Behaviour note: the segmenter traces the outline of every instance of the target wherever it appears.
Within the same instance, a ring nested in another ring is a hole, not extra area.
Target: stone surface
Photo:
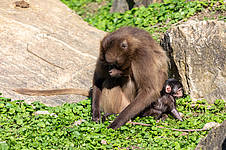
[[[146,7],[152,3],[164,2],[162,1],[164,0],[113,0],[113,4],[111,10],[111,12],[118,12],[122,13],[128,10],[130,10],[135,7],[139,7],[143,6]]]
[[[134,0],[135,4],[134,7],[140,7],[141,6],[148,7],[148,5],[150,5],[152,3],[160,3],[164,1],[162,0]]]
[[[114,0],[112,4],[111,11],[112,12],[118,12],[122,13],[128,10],[129,10],[129,4],[128,6],[127,0]],[[135,3],[132,3],[132,7],[134,4]],[[132,2],[131,0],[129,1]]]
[[[225,35],[226,27],[226,23],[223,21],[218,21],[214,20],[210,21],[199,21],[191,20],[180,25],[174,27],[166,33],[164,38],[161,42],[161,44],[168,53],[171,61],[170,75],[177,78],[181,78],[184,87],[187,94],[189,94],[194,99],[205,99],[212,104],[216,99],[222,99],[226,100],[226,60],[226,39]]]
[[[201,139],[195,150],[225,150],[226,148],[226,119],[220,126],[212,129],[205,138]]]
[[[93,72],[98,54],[99,44],[105,33],[90,26],[63,4],[58,0],[32,0],[26,1],[30,4],[28,8],[15,7],[15,0],[1,0],[0,5],[0,87],[0,93],[5,97],[14,99],[25,99],[26,102],[30,103],[36,100],[38,100],[48,105],[56,106],[66,102],[76,102],[86,98],[74,95],[55,96],[41,97],[43,96],[36,97],[20,95],[12,91],[12,89],[17,88],[47,89],[60,88],[82,88],[88,90],[91,85]]]

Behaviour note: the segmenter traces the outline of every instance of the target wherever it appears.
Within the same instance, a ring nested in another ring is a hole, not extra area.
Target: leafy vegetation
[[[222,11],[223,13],[226,9],[226,6],[223,0],[200,1],[196,1],[176,0],[165,0],[164,3],[154,3],[150,5],[146,8],[145,7],[135,8],[124,13],[110,13],[110,9],[112,4],[110,0],[107,1],[106,5],[102,7],[95,13],[87,13],[90,7],[86,7],[88,2],[92,1],[93,2],[98,2],[94,0],[87,0],[87,3],[85,5],[83,0],[61,0],[66,4],[84,18],[84,20],[101,30],[108,31],[106,32],[111,32],[123,26],[135,26],[144,29],[148,31],[152,34],[155,39],[159,39],[160,35],[166,31],[173,24],[177,23],[182,20],[187,20],[187,18],[194,16],[198,12],[200,12],[205,9],[211,10],[211,12],[218,12]],[[220,16],[219,19],[224,20],[226,19],[225,16]],[[98,3],[101,3],[101,0],[99,0]],[[80,5],[84,4],[82,7]]]
[[[38,102],[35,102],[30,105],[21,100],[12,101],[4,97],[0,97],[0,149],[4,150],[11,149],[86,149],[106,149],[131,148],[138,149],[142,148],[161,149],[194,149],[200,139],[206,135],[208,131],[194,132],[187,132],[173,131],[169,129],[162,129],[157,127],[159,126],[168,128],[187,129],[201,129],[207,122],[215,122],[222,123],[225,119],[226,115],[225,110],[225,102],[222,100],[216,100],[215,104],[209,105],[203,100],[196,103],[192,102],[190,98],[181,99],[177,100],[178,110],[184,114],[184,121],[180,122],[170,117],[164,121],[156,122],[153,117],[135,118],[134,122],[150,124],[152,126],[147,126],[133,125],[128,123],[117,130],[107,129],[107,127],[116,116],[111,116],[108,120],[101,124],[97,124],[91,121],[91,101],[87,99],[76,104],[69,104],[67,103],[62,106],[54,107],[48,107]],[[36,114],[37,111],[48,111],[50,114]]]

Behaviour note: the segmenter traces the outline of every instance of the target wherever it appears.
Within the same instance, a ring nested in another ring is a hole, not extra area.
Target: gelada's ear
[[[165,92],[167,93],[171,93],[171,89],[172,91],[171,86],[167,85],[166,85]]]

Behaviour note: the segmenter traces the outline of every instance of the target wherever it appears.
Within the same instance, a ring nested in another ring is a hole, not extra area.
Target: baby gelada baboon
[[[171,114],[173,117],[182,121],[182,119],[176,108],[176,99],[184,96],[184,92],[182,84],[178,80],[174,79],[167,79],[165,83],[161,92],[161,97],[157,99],[158,100],[154,102],[141,113],[141,116],[153,116],[157,119],[159,119],[163,117],[164,120],[166,116],[166,115],[164,116],[162,115],[167,114]]]

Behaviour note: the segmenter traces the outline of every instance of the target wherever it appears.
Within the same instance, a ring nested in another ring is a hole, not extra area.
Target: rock
[[[225,66],[226,58],[226,37],[225,39],[226,23],[223,21],[219,21],[215,20],[209,21],[199,21],[191,20],[180,25],[176,26],[172,28],[165,34],[164,38],[161,42],[161,44],[166,51],[167,51],[171,62],[170,73],[170,77],[181,78],[185,91],[194,99],[205,99],[212,104],[216,99],[222,99],[226,100],[226,64]]]
[[[50,115],[49,111],[37,111],[33,113],[35,114],[33,115]]]
[[[0,93],[5,97],[14,99],[23,99],[27,102],[30,103],[37,100],[49,105],[54,106],[62,104],[66,102],[76,102],[84,99],[87,97],[72,95],[56,96],[42,97],[44,96],[35,97],[20,95],[12,91],[12,89],[19,88],[44,89],[65,88],[76,88],[89,89],[92,84],[92,78],[99,49],[99,43],[105,34],[105,32],[96,29],[92,27],[85,22],[77,15],[58,0],[33,0],[25,1],[29,4],[29,8],[17,7],[13,1],[6,0],[2,0],[0,4],[0,73]]]
[[[122,13],[126,11],[131,9],[132,8],[134,4],[133,1],[129,0],[128,2],[132,2],[131,5],[131,7],[129,7],[129,3],[128,5],[127,0],[115,0],[112,2],[112,6],[110,11],[111,13],[116,12]]]
[[[210,123],[206,123],[203,128],[204,130],[208,130],[214,127],[216,127],[220,126],[220,124],[215,122],[208,122]]]
[[[226,119],[221,125],[216,128],[214,128],[210,131],[209,132],[207,136],[205,138],[201,139],[195,150],[225,150],[226,144]]]
[[[128,10],[130,10],[135,7],[142,7],[140,6],[148,7],[148,5],[151,5],[149,4],[154,3],[163,2],[163,0],[113,0],[112,9],[111,7],[111,12],[118,12],[122,13]]]
[[[77,126],[81,124],[81,123],[87,121],[83,119],[81,119],[76,121],[72,124],[76,126]]]
[[[54,113],[50,113],[47,111],[37,111],[33,113],[35,114],[33,115],[48,115],[56,117],[59,117]]]
[[[140,7],[141,6],[148,7],[148,5],[150,5],[152,3],[160,3],[164,1],[162,0],[134,0],[135,4],[134,7]]]

